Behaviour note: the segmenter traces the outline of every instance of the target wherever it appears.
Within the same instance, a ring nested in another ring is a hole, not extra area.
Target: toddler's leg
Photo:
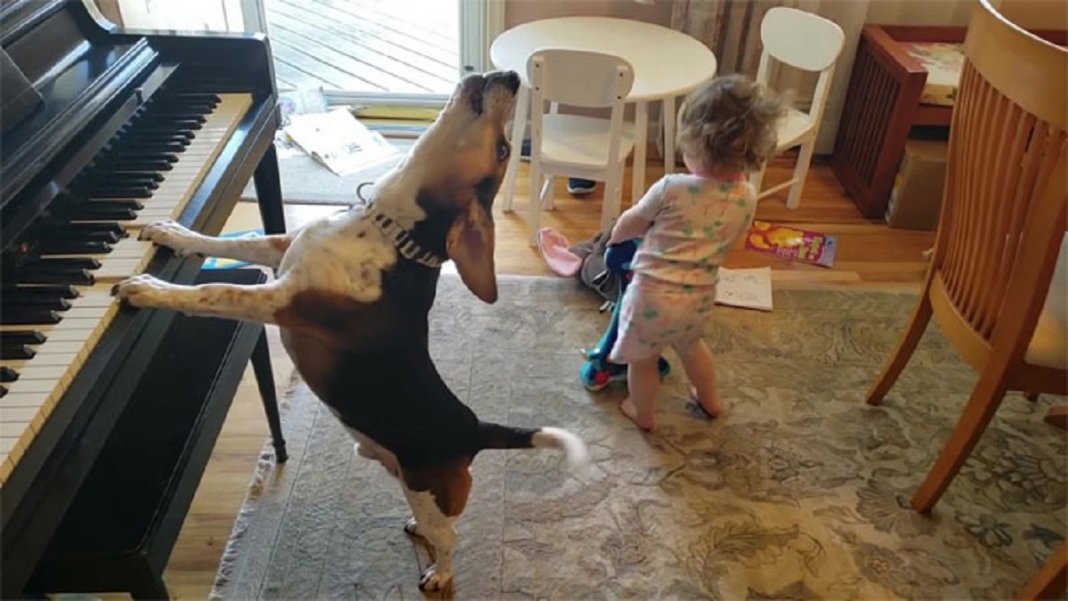
[[[658,367],[658,357],[657,356],[628,364],[628,381],[629,397],[621,402],[620,408],[623,413],[642,429],[650,432],[655,430],[655,399],[660,383]]]
[[[720,399],[716,390],[716,383],[714,365],[712,354],[703,340],[698,339],[682,357],[685,372],[694,386],[693,395],[705,412],[712,418],[717,417],[721,411]]]

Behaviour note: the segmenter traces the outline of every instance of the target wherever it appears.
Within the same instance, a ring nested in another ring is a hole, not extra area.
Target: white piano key
[[[10,408],[0,408],[0,421],[14,423],[27,423],[32,422],[37,413],[36,408],[30,407],[12,407]]]
[[[49,393],[55,387],[56,383],[52,381],[34,380],[25,380],[21,379],[13,383],[8,394],[23,393]]]
[[[29,408],[39,409],[46,405],[49,397],[48,393],[32,393],[10,392],[3,397],[0,397],[0,409],[9,408]]]
[[[59,381],[64,377],[66,370],[66,366],[40,366],[32,364],[19,371],[19,381],[28,380],[40,380]]]
[[[71,364],[77,360],[77,353],[69,353],[67,354],[60,354],[36,355],[33,359],[29,360],[35,365],[64,365]]]
[[[153,250],[153,244],[149,241],[145,241],[139,240],[134,237],[129,237],[121,240],[117,243],[113,244],[111,252],[104,255],[91,255],[102,261],[114,259],[136,258],[140,258]]]
[[[0,487],[5,482],[35,434],[51,413],[57,399],[61,398],[83,362],[117,313],[119,303],[111,294],[111,286],[119,279],[141,273],[156,251],[153,243],[136,240],[136,229],[161,220],[178,218],[235,129],[240,118],[252,104],[249,94],[220,94],[221,102],[207,118],[205,125],[164,178],[151,197],[142,201],[143,207],[135,221],[122,223],[133,235],[116,243],[111,253],[93,256],[101,262],[101,267],[94,271],[95,285],[78,287],[79,297],[71,300],[71,308],[61,313],[59,324],[0,326],[0,331],[33,330],[42,332],[48,339],[42,344],[32,346],[38,353],[30,360],[0,361],[0,364],[19,371],[19,379],[6,385],[9,393],[0,398]]]
[[[144,268],[150,258],[150,253],[154,253],[154,249],[147,249],[143,257],[131,258],[109,258],[101,263],[101,267],[92,272],[94,278],[97,282],[108,281],[117,281],[143,272]]]
[[[0,438],[12,438],[17,439],[22,436],[25,430],[30,427],[30,420],[20,421],[9,421],[0,416]]]

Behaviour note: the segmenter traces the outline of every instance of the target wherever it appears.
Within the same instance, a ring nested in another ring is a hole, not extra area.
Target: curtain
[[[846,34],[845,46],[838,62],[816,148],[817,153],[827,154],[832,150],[857,43],[868,11],[870,0],[672,0],[671,27],[704,42],[717,57],[717,75],[737,73],[755,76],[761,55],[760,25],[766,12],[775,6],[786,6],[821,15],[837,23]],[[769,75],[769,86],[778,93],[784,94],[798,110],[807,110],[815,87],[817,75],[773,63]]]
[[[671,26],[705,43],[717,57],[717,73],[721,75],[739,73],[755,77],[759,64],[762,48],[760,37],[760,26],[765,14],[773,7],[786,6],[818,14],[821,0],[674,0]],[[777,91],[788,93],[799,108],[807,107],[814,89],[817,76],[773,64],[769,80],[771,87]]]

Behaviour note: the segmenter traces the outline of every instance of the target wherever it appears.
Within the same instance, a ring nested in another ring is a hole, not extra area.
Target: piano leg
[[[285,233],[286,228],[278,161],[276,150],[272,143],[267,149],[254,173],[254,181],[261,217],[266,234],[276,234]]]
[[[150,600],[154,601],[167,600],[172,599],[163,580],[162,574],[155,574],[152,569],[146,565],[143,569],[133,570],[140,573],[131,576],[136,581],[131,586],[128,592],[133,600]]]
[[[279,412],[273,373],[271,365],[266,331],[263,331],[260,335],[251,356],[252,365],[268,421],[276,456],[277,464],[286,463],[288,456],[286,450],[286,445],[281,428]]]

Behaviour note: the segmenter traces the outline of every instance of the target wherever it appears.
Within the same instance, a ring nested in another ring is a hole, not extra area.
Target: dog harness
[[[431,251],[424,249],[412,239],[409,231],[393,219],[378,211],[373,203],[365,204],[366,210],[365,215],[370,217],[372,222],[387,238],[391,240],[397,251],[404,258],[429,268],[440,268],[447,259],[442,257]]]

